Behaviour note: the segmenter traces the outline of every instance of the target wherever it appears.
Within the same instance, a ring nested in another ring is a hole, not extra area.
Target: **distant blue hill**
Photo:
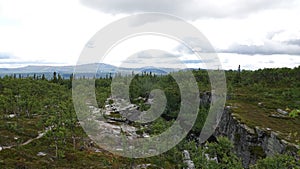
[[[141,67],[140,72],[149,73],[156,74],[160,74],[165,75],[163,74],[168,74],[168,72],[162,69],[154,68],[142,68]]]
[[[108,75],[108,74],[114,76],[114,74],[118,73],[123,74],[131,74],[132,72],[137,73],[143,73],[141,72],[151,73],[159,75],[163,75],[167,74],[171,72],[178,71],[178,69],[166,68],[147,67],[137,68],[127,68],[117,67],[109,64],[99,63],[95,63],[91,64],[85,64],[76,66],[29,66],[18,68],[0,68],[0,76],[11,75],[16,74],[20,74],[24,77],[25,76],[32,76],[33,74],[40,75],[44,74],[47,77],[52,77],[54,71],[58,73],[64,77],[67,78],[73,73],[75,68],[76,68],[76,72],[82,72],[80,73],[87,75],[85,76],[91,77],[95,76],[95,71],[93,70],[97,70],[96,76],[99,77],[104,77]]]

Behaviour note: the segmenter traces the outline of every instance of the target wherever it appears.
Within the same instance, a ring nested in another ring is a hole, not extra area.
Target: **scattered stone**
[[[214,162],[218,163],[218,161],[217,157],[210,158],[209,155],[210,154],[204,154],[207,160],[212,161],[216,161]]]
[[[140,164],[132,168],[135,169],[147,169],[149,167],[153,168],[150,166],[154,166],[151,164]],[[154,168],[156,168],[155,166]]]
[[[189,152],[186,150],[184,150],[183,153],[183,160],[185,164],[186,162],[187,168],[185,169],[195,169],[195,166],[192,160],[191,160]]]
[[[271,131],[271,128],[266,128],[267,131]]]
[[[142,136],[144,137],[142,138],[149,138],[151,136],[145,133],[144,132]]]
[[[184,150],[183,153],[183,160],[190,160],[190,155],[188,151],[186,150]]]
[[[37,156],[46,156],[47,154],[43,152],[39,152],[38,151]]]
[[[290,117],[282,115],[272,114],[270,115],[269,116],[269,117],[283,119],[290,119]]]
[[[79,150],[81,151],[85,150],[85,147],[84,146],[80,146]]]
[[[1,152],[3,148],[0,146],[0,150]]]
[[[11,114],[6,117],[10,118],[13,118],[17,115],[13,114]]]
[[[232,107],[230,106],[226,106],[226,109],[230,109]]]
[[[263,103],[259,102],[258,105],[259,106],[263,106]]]
[[[283,115],[288,115],[289,113],[281,109],[277,109],[277,112]]]

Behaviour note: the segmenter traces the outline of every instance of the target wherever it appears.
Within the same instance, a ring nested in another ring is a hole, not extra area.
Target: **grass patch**
[[[300,118],[275,118],[269,116],[277,113],[278,108],[284,109],[289,108],[298,108],[294,103],[297,101],[293,100],[285,100],[283,96],[281,96],[282,92],[288,90],[283,88],[277,89],[268,88],[268,92],[255,92],[254,90],[243,88],[238,88],[234,91],[234,95],[232,99],[227,101],[227,105],[230,105],[232,112],[236,119],[243,123],[252,128],[258,126],[261,128],[269,128],[273,131],[279,133],[279,138],[284,139],[290,142],[298,144],[300,137]],[[261,105],[257,104],[261,102]]]

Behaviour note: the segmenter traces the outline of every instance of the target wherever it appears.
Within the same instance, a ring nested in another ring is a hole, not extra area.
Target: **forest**
[[[204,145],[198,143],[196,137],[200,133],[206,118],[210,105],[200,105],[198,114],[195,124],[185,139],[172,149],[159,155],[147,158],[128,158],[115,155],[103,149],[92,141],[85,132],[78,121],[74,108],[72,98],[72,75],[68,78],[64,78],[54,71],[52,78],[47,78],[43,75],[24,77],[12,74],[0,78],[0,168],[138,168],[149,166],[146,168],[187,168],[183,152],[187,150],[196,168],[218,169],[234,169],[243,168],[240,158],[233,151],[234,145],[227,137],[218,137],[216,142],[209,142]],[[300,146],[300,66],[292,69],[288,68],[258,69],[254,71],[237,69],[225,71],[227,88],[227,97],[226,106],[237,107],[233,109],[240,121],[251,127],[267,125],[281,132],[281,137],[292,143]],[[139,107],[141,111],[149,109],[151,105],[145,103],[151,91],[158,88],[164,91],[167,101],[167,105],[162,115],[145,127],[136,132],[146,133],[152,136],[160,134],[172,125],[178,114],[180,107],[181,98],[178,86],[170,74],[166,75],[157,75],[150,72],[144,72],[140,74],[134,74],[130,86],[130,101]],[[254,169],[285,168],[300,168],[299,159],[285,153],[269,157],[263,157],[250,167]],[[114,77],[108,76],[95,79],[95,91],[98,108],[104,109],[111,94],[111,84]],[[191,70],[197,82],[200,94],[210,91],[210,80],[206,69]],[[285,117],[267,118],[266,114],[271,117],[277,109],[288,113]],[[259,115],[248,113],[251,111],[258,111]],[[217,157],[217,162],[206,157]],[[123,79],[129,78],[124,75]]]

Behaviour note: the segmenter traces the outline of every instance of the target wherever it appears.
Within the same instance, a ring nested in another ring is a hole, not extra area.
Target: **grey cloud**
[[[14,57],[10,54],[6,53],[0,53],[0,59],[9,59]]]
[[[272,60],[270,60],[264,63],[271,64],[276,63]]]
[[[194,53],[192,50],[185,46],[185,45],[182,44],[178,46],[175,48],[175,51],[178,51],[179,53],[192,54]]]
[[[151,49],[149,50],[143,51],[136,54],[135,58],[144,59],[150,59],[157,58],[155,59],[159,58],[164,59],[162,58],[166,59],[173,58],[177,58],[181,55],[168,53],[166,52],[161,52],[163,51],[153,49],[152,51]]]
[[[237,43],[233,44],[226,49],[213,49],[213,47],[209,44],[205,43],[200,40],[193,38],[187,38],[184,40],[193,46],[199,46],[199,49],[190,49],[186,46],[183,44],[181,44],[174,49],[176,51],[182,54],[194,54],[194,50],[195,51],[202,53],[232,53],[250,55],[254,55],[259,54],[264,55],[281,54],[296,55],[300,55],[300,39],[296,39],[288,40],[283,42],[272,40],[274,36],[275,36],[285,31],[282,30],[278,31],[272,32],[267,35],[263,45],[245,45]]]
[[[250,64],[247,64],[243,66],[243,69],[249,70],[253,70],[257,69],[254,65]]]
[[[264,55],[281,54],[296,55],[300,55],[300,39],[293,39],[282,41],[278,41],[274,40],[274,37],[286,32],[286,30],[277,30],[279,31],[274,31],[267,34],[265,38],[264,43],[263,45],[244,45],[236,43],[237,44],[233,44],[227,49],[221,49],[217,50],[217,52],[226,53],[233,53],[251,55],[259,54]]]
[[[85,47],[90,48],[94,48],[96,46],[94,41],[90,41],[86,43]]]
[[[136,57],[139,58],[150,58],[153,56],[148,52],[140,52],[136,54]]]
[[[267,39],[272,40],[274,36],[275,36],[286,31],[282,30],[279,30],[277,31],[269,32],[266,36]]]
[[[184,44],[183,43],[177,46],[174,50],[180,52],[178,53],[190,54],[194,54],[194,52],[203,53],[215,53],[215,51],[211,44],[207,43],[208,41],[195,38],[189,37],[187,38],[186,38],[183,40],[191,46],[188,46]],[[191,49],[192,47],[197,47],[192,49]]]
[[[229,63],[229,61],[230,60],[226,59],[222,62],[225,63]]]
[[[224,4],[224,1],[213,0],[209,1],[205,0],[164,0],[81,0],[81,3],[87,6],[98,10],[106,13],[115,14],[131,14],[141,12],[157,12],[173,14],[173,15],[181,17],[185,19],[193,20],[201,18],[209,18],[240,17],[244,17],[252,13],[264,10],[278,8],[287,8],[293,6],[293,1],[286,2],[281,0],[265,0],[261,1],[241,0],[234,0]]]
[[[269,32],[266,37],[269,40],[273,40],[274,37],[278,35],[280,36],[280,34],[283,34],[287,32],[287,30],[279,30],[277,31]],[[293,38],[295,39],[290,39],[283,41],[284,44],[289,45],[295,45],[300,46],[300,39],[298,38]],[[296,32],[293,33],[296,33],[298,36],[300,32],[300,31]]]
[[[179,65],[183,63],[179,60],[180,54],[174,54],[159,50],[154,49],[150,49],[140,52],[136,53],[132,55],[122,62],[122,66],[127,67],[133,67],[131,66],[137,67],[152,66],[161,67]]]
[[[191,64],[204,63],[200,60],[183,60],[183,63],[187,64]]]
[[[284,43],[268,40],[262,45],[248,45],[234,44],[232,45],[227,49],[218,50],[218,52],[223,53],[233,53],[251,55],[259,54],[264,55],[281,54],[296,55],[300,55],[300,46],[295,45],[291,45]]]
[[[295,45],[300,46],[300,39],[294,39],[284,42],[288,44],[291,45]]]
[[[39,64],[43,65],[44,64],[59,64],[61,63],[53,62],[49,62],[35,61],[6,61],[4,62],[0,62],[0,65],[4,64],[17,65],[22,64],[26,65],[35,64],[33,65]]]
[[[130,59],[128,60],[123,61],[122,65],[123,64],[137,64],[141,62],[138,60]]]
[[[158,18],[155,16],[143,16],[145,17],[140,18],[142,17],[137,17],[132,21],[128,23],[129,25],[129,26],[133,27],[137,27],[148,23],[157,22],[163,21],[166,19],[164,18]],[[167,18],[170,19],[172,18]]]

